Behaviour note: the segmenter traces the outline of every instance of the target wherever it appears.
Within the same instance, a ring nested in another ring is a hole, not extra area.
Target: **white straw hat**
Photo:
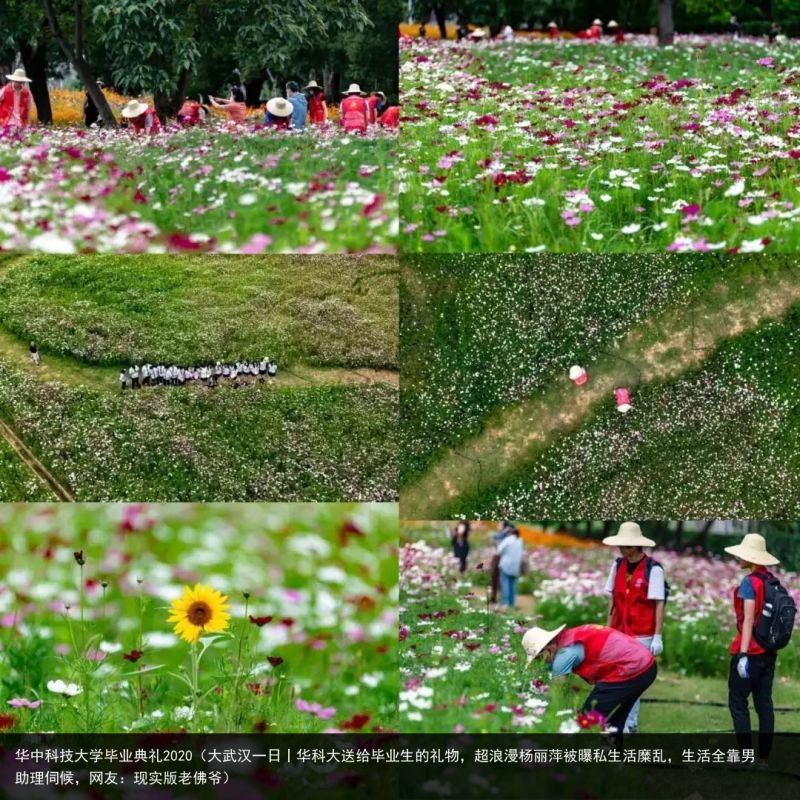
[[[351,83],[349,87],[343,94],[347,95],[354,94],[364,95],[365,93],[361,90],[359,85],[355,83]]]
[[[131,100],[121,112],[122,116],[126,118],[133,118],[145,113],[148,109],[148,105],[136,100]]]
[[[551,631],[538,627],[534,627],[528,630],[524,635],[522,641],[522,645],[527,655],[526,668],[542,651],[567,625],[562,625]]]
[[[612,20],[607,24],[607,27],[611,27],[610,28],[614,27],[618,27],[618,23],[616,21]]]
[[[584,369],[578,365],[574,365],[570,367],[569,374],[569,379],[574,381],[581,377],[584,373]]]
[[[318,88],[323,88],[315,81],[317,80],[310,80],[308,84],[304,87],[305,89]]]
[[[13,74],[7,75],[5,76],[7,80],[14,82],[31,83],[31,79],[27,78],[26,73],[24,68],[17,68]]]
[[[617,534],[603,539],[602,543],[606,545],[613,546],[650,547],[656,546],[656,542],[643,536],[640,526],[635,522],[623,522],[620,527]]]
[[[596,18],[593,22],[592,25],[602,25],[603,24],[601,20]]]
[[[548,24],[548,27],[557,27],[556,23],[554,21],[550,21]]]
[[[281,97],[276,97],[270,99],[267,103],[266,107],[270,114],[277,117],[287,117],[291,115],[293,111],[293,105],[287,100]]]
[[[767,551],[765,538],[759,534],[755,533],[747,533],[740,544],[724,548],[726,552],[745,562],[752,563],[757,565],[766,566],[779,564],[780,560],[773,556]]]

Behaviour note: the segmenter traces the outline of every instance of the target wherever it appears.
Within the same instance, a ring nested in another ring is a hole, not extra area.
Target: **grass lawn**
[[[48,487],[27,467],[7,441],[3,438],[0,431],[0,502],[34,502],[54,499]]]
[[[401,86],[406,110],[403,124],[401,226],[407,252],[691,252],[715,250],[734,252],[797,251],[800,240],[795,196],[797,176],[797,42],[767,49],[765,40],[732,42],[721,37],[678,37],[673,48],[655,47],[655,37],[634,36],[624,45],[517,39],[512,43],[405,41],[401,48]]]

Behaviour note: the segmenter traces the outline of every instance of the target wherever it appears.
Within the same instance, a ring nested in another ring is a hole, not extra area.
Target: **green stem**
[[[236,666],[235,699],[234,707],[237,718],[237,722],[241,722],[242,711],[240,707],[240,697],[242,674],[242,650],[248,627],[248,620],[249,598],[245,598],[245,603],[244,618],[240,634]]]
[[[82,651],[88,658],[88,654],[85,653],[86,637],[84,602],[85,601],[84,594],[83,564],[79,565],[80,575],[80,608],[81,630]]]
[[[197,708],[197,700],[199,688],[199,664],[197,648],[197,642],[193,642],[191,646],[192,666],[192,723],[196,724]]]

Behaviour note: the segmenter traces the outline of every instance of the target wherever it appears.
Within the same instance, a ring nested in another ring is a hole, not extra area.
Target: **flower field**
[[[380,731],[397,729],[396,627],[397,623],[397,521],[391,506],[187,506],[39,506],[1,507],[0,568],[5,576],[0,594],[0,697],[5,730],[100,733],[165,731],[266,732]]]
[[[394,501],[397,495],[397,266],[385,257],[348,262],[311,258],[300,263],[282,258],[169,257],[141,255],[117,257],[27,256],[0,262],[0,415],[58,482],[79,501]],[[267,357],[278,359],[279,373],[275,381],[220,386],[152,387],[120,393],[118,369],[140,363],[192,364]],[[0,435],[3,500],[50,499],[46,487],[40,486]],[[31,365],[26,344],[35,338],[42,354],[42,366]]]
[[[412,261],[403,271],[403,501],[406,518],[535,516],[565,518],[650,517],[667,518],[796,516],[796,459],[799,431],[793,409],[799,378],[796,367],[800,275],[792,257],[663,256],[617,259],[550,256],[441,257]],[[616,412],[612,391],[617,385],[631,387],[634,409],[628,416]],[[587,367],[590,382],[579,390],[565,379],[571,364]]]
[[[597,723],[576,712],[588,692],[588,686],[575,676],[550,682],[545,666],[537,661],[526,671],[520,637],[531,624],[552,627],[605,621],[607,599],[603,589],[615,551],[601,546],[575,548],[541,545],[526,548],[531,572],[521,579],[517,612],[499,615],[485,603],[491,547],[480,531],[474,538],[467,574],[459,577],[457,561],[446,546],[445,523],[406,523],[401,531],[400,584],[401,730],[411,732],[576,732],[583,728],[597,731]],[[659,677],[647,696],[667,705],[643,705],[640,718],[643,732],[690,731],[686,720],[698,731],[731,728],[726,708],[703,707],[703,702],[726,702],[727,654],[734,626],[729,596],[742,577],[734,561],[660,551],[655,554],[664,567],[671,586],[664,631],[665,652],[659,659]],[[800,726],[800,684],[795,676],[800,660],[796,641],[779,654],[774,704],[796,709],[777,716],[777,730],[797,730]],[[779,576],[800,602],[800,574],[779,571]]]
[[[182,130],[170,126],[158,135],[136,137],[124,130],[87,130],[74,127],[36,128],[0,135],[0,250],[64,253],[218,252],[225,253],[384,253],[396,250],[397,220],[396,184],[393,172],[397,134],[377,130],[362,138],[345,135],[334,125],[297,134],[260,128],[252,123],[235,130],[216,120],[200,129]]]
[[[588,252],[796,251],[800,245],[797,189],[800,130],[796,117],[799,71],[795,40],[775,48],[750,38],[734,42],[720,37],[678,36],[674,47],[656,48],[654,37],[631,36],[624,46],[563,40],[517,39],[513,43],[406,40],[401,41],[404,146],[401,156],[401,226],[406,250],[422,252]]]

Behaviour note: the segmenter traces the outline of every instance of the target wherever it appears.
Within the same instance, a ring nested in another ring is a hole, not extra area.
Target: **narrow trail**
[[[0,419],[0,434],[8,443],[34,475],[47,485],[59,500],[65,502],[75,502],[75,497],[60,483],[56,479],[19,438],[10,426]]]
[[[615,387],[622,385],[632,387],[655,380],[674,378],[703,362],[720,340],[748,331],[766,320],[782,318],[790,306],[800,301],[800,281],[773,277],[750,279],[747,300],[730,301],[728,287],[720,285],[690,307],[666,312],[630,331],[619,346],[603,353],[596,362],[588,367],[590,382],[578,390],[565,375],[553,379],[541,394],[496,412],[489,417],[481,434],[461,443],[431,468],[423,478],[401,490],[401,512],[405,519],[438,519],[443,508],[454,499],[496,482],[507,472],[528,460],[556,435],[577,427],[594,406],[609,399]]]

